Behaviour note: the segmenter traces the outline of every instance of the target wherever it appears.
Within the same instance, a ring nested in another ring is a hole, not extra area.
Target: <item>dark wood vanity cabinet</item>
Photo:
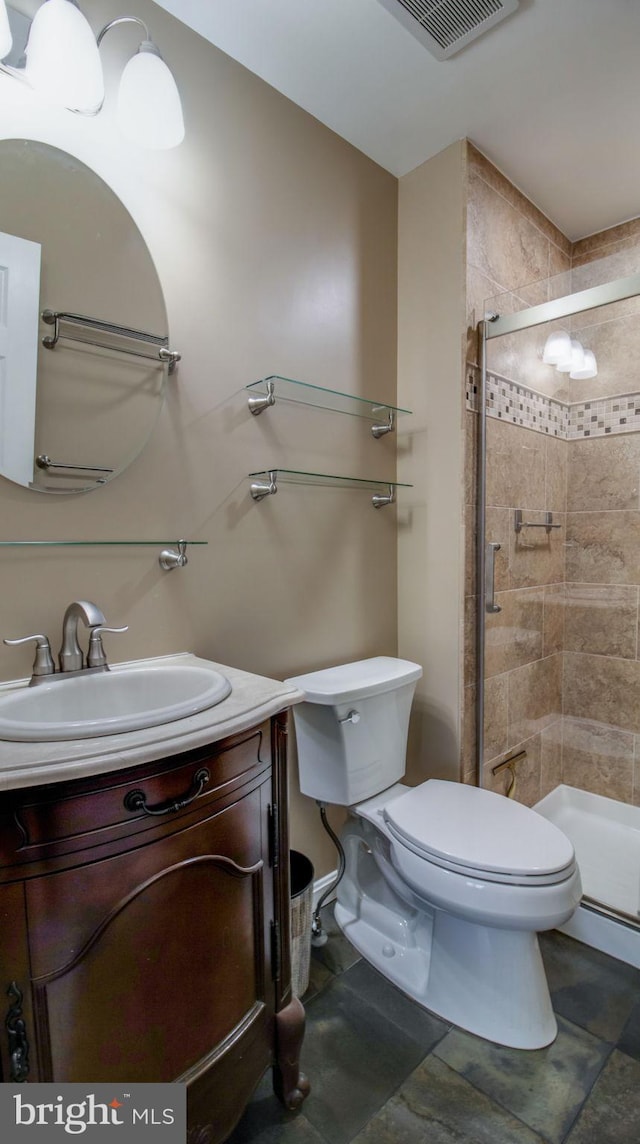
[[[1,1054],[2,1080],[99,1082],[184,1081],[188,1086],[189,1140],[217,1144],[227,1138],[266,1067],[273,1066],[275,1090],[288,1107],[297,1107],[309,1089],[297,1066],[303,1028],[303,1006],[291,996],[289,952],[289,871],[286,802],[286,713],[281,713],[263,724],[207,748],[91,778],[6,792],[0,795],[0,961],[6,998],[5,1025]]]

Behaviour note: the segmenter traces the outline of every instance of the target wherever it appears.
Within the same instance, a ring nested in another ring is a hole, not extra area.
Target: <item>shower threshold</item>
[[[574,938],[640,969],[640,808],[561,784],[535,805],[534,809],[561,829],[569,838],[574,846],[583,884],[583,899],[575,915],[560,929]]]

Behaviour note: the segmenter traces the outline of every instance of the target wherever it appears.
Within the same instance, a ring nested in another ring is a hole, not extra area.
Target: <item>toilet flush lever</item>
[[[347,715],[337,720],[341,724],[349,723],[356,724],[359,722],[361,717],[359,712],[355,709],[351,709]]]

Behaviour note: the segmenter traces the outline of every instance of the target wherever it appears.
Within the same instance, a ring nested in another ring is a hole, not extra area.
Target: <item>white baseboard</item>
[[[313,890],[313,896],[312,903],[314,911],[320,898],[327,888],[337,878],[337,869],[314,881]],[[328,899],[325,905],[330,901],[334,900],[335,894]]]

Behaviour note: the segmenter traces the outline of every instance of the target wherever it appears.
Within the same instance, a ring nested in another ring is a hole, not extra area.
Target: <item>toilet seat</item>
[[[563,833],[534,811],[493,792],[453,782],[430,780],[388,801],[382,809],[382,817],[389,833],[396,843],[416,854],[425,861],[459,874],[485,881],[524,886],[553,885],[571,877],[575,868],[575,855],[572,845]]]

